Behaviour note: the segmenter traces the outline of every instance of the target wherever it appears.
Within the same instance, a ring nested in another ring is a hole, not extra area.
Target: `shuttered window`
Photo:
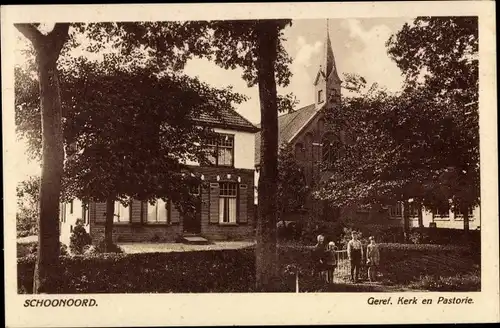
[[[402,216],[402,204],[403,203],[399,202],[398,203],[389,207],[389,215],[391,218],[395,218],[400,219]]]
[[[89,222],[89,212],[90,214],[89,208],[89,204],[84,202],[82,202],[82,219],[84,224],[88,224]]]
[[[148,201],[147,206],[147,214],[146,219],[147,223],[167,223],[169,220],[169,218],[168,203],[161,199],[158,199],[155,204],[151,205]]]
[[[220,183],[219,194],[219,223],[237,223],[237,183],[223,182],[225,183]]]
[[[439,219],[449,219],[450,215],[450,204],[448,201],[444,200],[440,202],[439,203],[438,205],[434,207],[433,212],[434,218]]]
[[[131,205],[123,205],[121,202],[115,201],[114,213],[113,222],[118,223],[128,223],[130,222],[131,212]]]

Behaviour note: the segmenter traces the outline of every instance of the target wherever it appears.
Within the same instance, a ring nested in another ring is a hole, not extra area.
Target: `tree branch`
[[[35,45],[40,43],[44,36],[37,28],[36,26],[30,23],[18,23],[13,25],[17,28],[17,30],[21,33]]]
[[[59,53],[64,45],[68,37],[69,33],[69,23],[56,23],[53,29],[47,36],[50,38],[54,45],[56,49],[57,53]]]

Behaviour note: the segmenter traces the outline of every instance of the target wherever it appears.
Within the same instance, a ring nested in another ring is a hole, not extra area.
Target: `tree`
[[[289,213],[295,213],[301,210],[304,206],[308,191],[303,170],[297,162],[294,155],[293,149],[290,145],[286,144],[280,147],[278,157],[278,213],[279,213],[278,217],[282,218]]]
[[[442,166],[439,178],[440,189],[444,198],[451,199],[454,205],[464,216],[464,230],[468,231],[468,211],[478,205],[480,196],[479,157],[478,92],[479,85],[478,76],[478,17],[420,17],[414,20],[413,25],[405,24],[401,30],[390,38],[387,43],[389,54],[406,76],[407,88],[422,88],[428,91],[430,100],[440,104],[450,132],[443,142],[450,150],[442,160]]]
[[[263,179],[268,181],[270,188],[259,194],[270,196],[262,201],[258,232],[257,263],[257,284],[259,289],[270,289],[271,282],[276,276],[275,226],[276,214],[276,198],[277,146],[277,103],[284,105],[283,110],[287,110],[292,105],[289,97],[278,97],[276,93],[276,83],[285,86],[289,83],[290,72],[287,66],[291,61],[282,44],[283,38],[281,30],[290,24],[290,20],[251,21],[171,22],[141,22],[78,24],[72,24],[76,31],[82,33],[95,42],[87,48],[92,51],[100,51],[105,43],[113,44],[122,58],[121,63],[127,62],[124,58],[133,59],[133,65],[139,64],[144,68],[148,67],[158,73],[180,69],[191,56],[205,56],[225,68],[243,67],[244,71],[243,77],[250,87],[258,83],[261,106],[264,139],[267,146],[263,162],[266,167]]]
[[[15,24],[16,28],[31,42],[36,58],[35,66],[38,71],[38,80],[40,91],[40,106],[33,106],[40,114],[25,111],[24,108],[39,102],[29,95],[33,95],[33,88],[28,88],[29,94],[18,97],[17,90],[26,90],[20,81],[16,81],[16,101],[16,118],[17,130],[22,136],[27,137],[32,157],[42,156],[42,170],[40,200],[39,241],[37,262],[35,272],[34,293],[47,293],[53,288],[58,275],[59,229],[58,217],[64,154],[63,149],[61,104],[59,87],[58,70],[61,64],[58,60],[61,54],[68,55],[69,50],[76,44],[75,33],[82,33],[94,41],[87,49],[96,52],[100,51],[108,41],[113,44],[121,55],[122,63],[127,63],[129,58],[134,57],[132,64],[140,64],[154,68],[156,73],[160,74],[170,68],[171,71],[178,69],[194,54],[204,54],[208,50],[203,48],[206,43],[197,44],[198,38],[204,30],[197,22],[126,23],[71,24],[73,28],[70,32],[70,24],[57,23],[51,32],[46,35],[42,34],[38,28],[39,24]],[[139,52],[145,48],[149,50],[148,57]],[[41,115],[41,125],[36,121]],[[148,60],[156,54],[154,61]],[[72,56],[66,56],[70,61]],[[64,110],[71,111],[71,107]]]
[[[38,69],[38,74],[40,98],[42,146],[42,168],[40,190],[40,216],[38,222],[38,245],[37,258],[35,266],[34,293],[48,293],[53,287],[51,283],[58,274],[58,260],[60,248],[59,243],[59,224],[58,220],[59,206],[59,198],[61,187],[61,178],[63,170],[63,153],[60,98],[59,93],[59,79],[56,65],[61,51],[68,37],[69,24],[59,23],[54,26],[52,31],[46,35],[42,34],[34,24],[15,24],[16,28],[31,42],[36,53],[36,61]]]
[[[279,31],[291,22],[284,20],[249,20],[247,21],[216,21],[208,23],[214,32],[212,45],[215,50],[211,57],[219,65],[225,68],[235,68],[239,66],[244,69],[243,77],[250,87],[258,83],[261,118],[261,153],[259,185],[259,202],[257,226],[256,265],[256,288],[260,291],[272,291],[276,288],[277,270],[276,235],[277,197],[278,140],[277,129],[278,103],[277,84],[288,85],[290,74],[287,65],[290,61],[282,45],[282,35]]]
[[[186,174],[189,169],[184,163],[188,160],[206,162],[206,141],[214,137],[212,128],[200,126],[197,121],[202,116],[220,117],[220,112],[232,109],[232,104],[241,102],[244,98],[228,89],[218,90],[187,76],[164,75],[156,76],[147,67],[124,71],[106,60],[101,63],[84,63],[76,70],[78,75],[67,77],[63,96],[65,107],[72,108],[65,125],[65,141],[72,149],[66,163],[65,188],[67,196],[107,203],[105,233],[106,248],[112,247],[113,208],[116,200],[126,204],[132,199],[154,202],[158,198],[169,198],[183,213],[191,209],[190,185],[201,182]]]
[[[126,69],[119,65],[117,56],[108,55],[102,63],[90,62],[84,58],[77,58],[62,70],[62,86],[61,95],[64,108],[70,108],[64,120],[64,139],[67,157],[65,165],[64,198],[68,200],[77,197],[85,201],[107,202],[105,233],[106,248],[112,247],[112,231],[115,200],[127,204],[132,198],[149,201],[169,197],[184,212],[190,210],[192,201],[189,196],[189,186],[195,182],[188,174],[183,176],[181,171],[188,171],[188,166],[181,164],[187,160],[205,161],[205,142],[213,136],[211,128],[200,126],[196,122],[201,115],[221,118],[220,112],[230,110],[233,104],[241,102],[245,98],[229,89],[217,89],[183,75],[166,74],[158,75],[147,67],[130,67]],[[30,107],[25,104],[21,107],[25,125],[36,128],[36,107]],[[29,75],[18,70],[19,80],[30,82]],[[34,136],[37,131],[30,131]],[[32,97],[37,98],[36,92]]]

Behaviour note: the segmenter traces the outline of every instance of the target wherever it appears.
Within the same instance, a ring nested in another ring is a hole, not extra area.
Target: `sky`
[[[390,91],[398,91],[403,83],[401,72],[394,62],[388,57],[385,44],[391,35],[399,31],[404,24],[413,20],[409,18],[399,18],[328,19],[328,28],[338,71],[341,78],[343,73],[359,74],[365,78],[368,84],[376,82]],[[284,31],[285,39],[285,48],[293,60],[290,69],[293,74],[289,86],[277,89],[280,94],[293,93],[297,98],[298,102],[297,109],[314,102],[313,82],[323,57],[327,26],[327,19],[315,19],[313,20],[296,20]],[[184,70],[187,75],[198,76],[200,80],[216,87],[225,87],[232,85],[234,91],[246,95],[249,99],[236,107],[237,111],[254,124],[260,123],[260,117],[258,91],[257,87],[248,88],[242,77],[242,69],[228,70],[219,67],[205,59],[193,59],[188,62]],[[19,181],[30,175],[38,175],[40,171],[39,163],[30,162],[27,157],[18,159]],[[24,143],[20,142],[18,147],[25,148]]]

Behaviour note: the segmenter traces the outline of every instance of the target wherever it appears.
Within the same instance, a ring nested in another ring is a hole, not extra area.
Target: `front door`
[[[193,234],[199,234],[201,231],[201,197],[200,188],[198,188],[192,192],[192,195],[195,196],[194,207],[194,211],[190,211],[185,215],[183,227],[184,233]]]

